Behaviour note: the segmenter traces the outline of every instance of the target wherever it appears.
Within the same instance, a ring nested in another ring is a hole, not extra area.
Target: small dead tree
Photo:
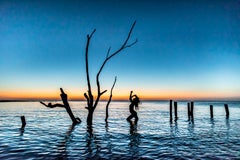
[[[87,81],[88,89],[87,93],[84,93],[84,95],[87,101],[87,107],[86,107],[88,110],[87,123],[88,125],[92,125],[93,113],[97,106],[101,96],[106,92],[107,92],[107,90],[101,91],[101,89],[99,79],[101,73],[104,67],[109,60],[118,54],[123,50],[132,46],[136,43],[137,43],[137,38],[134,42],[130,43],[129,42],[131,35],[136,23],[136,20],[132,25],[130,30],[125,40],[118,50],[115,50],[117,51],[111,53],[111,48],[108,49],[107,55],[100,68],[96,76],[97,92],[96,98],[93,96],[90,79],[89,72],[89,65],[88,61],[89,47],[91,39],[96,30],[95,28],[90,35],[87,35],[87,40],[85,53],[86,71]]]
[[[112,92],[114,87],[116,83],[117,77],[115,77],[115,79],[111,89],[109,99],[106,106],[106,115],[105,122],[109,121],[108,120],[109,115],[108,111],[109,105],[112,99]]]
[[[67,94],[65,94],[64,90],[61,88],[60,87],[61,94],[60,94],[63,104],[54,104],[50,103],[46,104],[44,102],[40,101],[40,103],[47,107],[52,108],[61,107],[66,109],[67,113],[68,113],[70,118],[71,118],[73,125],[77,124],[81,122],[80,118],[76,117],[74,117],[73,113],[70,106],[68,102],[68,98]]]

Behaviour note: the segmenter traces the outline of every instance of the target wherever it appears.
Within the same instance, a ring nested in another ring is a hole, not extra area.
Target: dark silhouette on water
[[[213,105],[210,105],[210,116],[212,120],[213,118]]]
[[[90,35],[88,33],[87,38],[87,40],[85,52],[86,72],[87,83],[88,89],[86,93],[84,93],[84,97],[85,97],[87,101],[87,105],[86,109],[88,110],[87,123],[88,125],[92,125],[93,115],[94,112],[102,95],[106,92],[108,91],[106,90],[101,90],[101,87],[99,79],[102,71],[104,67],[107,63],[111,59],[117,55],[122,51],[132,46],[136,43],[137,43],[137,40],[131,43],[129,43],[129,40],[131,36],[133,30],[136,23],[136,20],[132,25],[130,30],[125,40],[119,48],[115,51],[111,51],[111,47],[108,49],[106,57],[101,66],[96,76],[97,93],[95,97],[93,94],[89,71],[89,63],[88,61],[89,47],[91,40],[96,30],[95,28]]]
[[[194,111],[194,102],[192,101],[187,103],[188,109],[188,121],[192,121],[190,122],[194,123],[194,113],[193,115]]]
[[[115,79],[111,89],[109,99],[106,106],[106,115],[105,122],[107,123],[109,115],[108,109],[109,107],[109,105],[112,99],[112,92],[114,87],[116,83],[117,77],[115,77]]]
[[[188,121],[192,120],[191,119],[191,106],[190,102],[187,103],[188,111]]]
[[[175,121],[179,120],[178,119],[178,114],[177,110],[178,106],[176,100],[174,103],[174,107]]]
[[[189,104],[191,104],[191,121],[194,122],[194,102],[193,101]]]
[[[172,100],[170,100],[169,103],[170,103],[169,108],[170,120],[171,123],[172,121]]]
[[[21,116],[21,120],[22,124],[21,129],[23,129],[23,131],[26,125],[26,123],[25,116]]]
[[[138,119],[137,112],[135,110],[138,110],[138,105],[140,102],[140,101],[137,95],[132,95],[133,91],[132,92],[131,90],[129,99],[131,103],[129,106],[129,110],[131,114],[127,119],[127,121],[128,121],[130,122],[132,118],[135,118],[135,122],[137,125]],[[134,108],[135,106],[135,109]]]
[[[48,103],[48,105],[41,101],[39,102],[44,105],[45,105],[45,106],[50,108],[61,107],[65,108],[71,119],[74,125],[75,124],[79,123],[81,122],[80,118],[76,117],[76,119],[73,114],[69,104],[68,101],[67,94],[65,94],[62,88],[60,88],[61,94],[60,94],[63,104],[56,104]]]
[[[67,159],[68,155],[68,148],[72,139],[72,135],[71,137],[73,131],[74,131],[76,124],[71,124],[66,132],[63,137],[63,140],[57,145],[58,155],[56,155],[56,159]]]
[[[25,116],[21,116],[20,118],[21,118],[22,125],[20,129],[20,136],[22,136],[23,135],[26,124]]]
[[[230,118],[229,117],[229,113],[228,104],[224,104],[226,115],[226,119]]]

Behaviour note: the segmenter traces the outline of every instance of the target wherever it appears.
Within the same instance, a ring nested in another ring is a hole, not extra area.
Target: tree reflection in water
[[[129,145],[129,150],[131,155],[133,159],[136,158],[140,157],[139,156],[139,146],[141,142],[141,136],[138,132],[137,133],[138,125],[131,121],[129,122],[130,126],[129,135],[129,139],[130,141],[128,145]]]
[[[59,153],[58,155],[59,159],[61,156],[61,159],[64,159],[64,157],[66,158],[68,156],[67,147],[68,142],[71,141],[72,136],[71,136],[73,131],[74,131],[76,124],[72,123],[74,124],[70,125],[66,133],[65,134],[63,141],[62,141],[57,145],[58,153]]]
[[[86,156],[83,156],[89,159],[98,159],[100,158],[100,154],[99,156],[101,149],[101,140],[96,133],[95,135],[94,133],[94,129],[92,125],[87,125],[86,139],[86,150],[84,155]]]

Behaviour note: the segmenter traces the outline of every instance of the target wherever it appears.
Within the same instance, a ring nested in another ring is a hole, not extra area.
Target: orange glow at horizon
[[[142,100],[170,100],[168,99],[184,100],[193,99],[191,100],[198,99],[240,99],[240,97],[235,95],[234,93],[229,93],[228,95],[224,95],[227,93],[215,92],[183,92],[179,91],[171,92],[160,92],[154,91],[156,92],[145,91],[143,92],[137,91],[133,94],[137,94]],[[43,91],[34,92],[32,91],[17,91],[19,92],[13,91],[0,91],[0,100],[53,100],[60,100],[60,93],[57,89],[56,91],[47,91],[49,92]],[[117,93],[119,94],[113,93],[113,100],[128,100],[129,96],[129,93],[125,91],[122,91]],[[78,93],[74,92],[66,92],[68,95],[69,100],[85,100],[84,96]],[[108,100],[109,96],[109,94],[107,93],[101,97],[101,100]]]

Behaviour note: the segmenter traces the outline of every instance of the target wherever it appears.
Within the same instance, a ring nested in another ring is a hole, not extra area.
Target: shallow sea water
[[[74,115],[81,118],[82,123],[75,126],[71,126],[71,121],[64,108],[47,108],[37,102],[22,102],[0,103],[0,159],[240,159],[240,102],[228,102],[230,114],[229,120],[225,118],[224,102],[196,102],[194,110],[194,122],[188,121],[187,114],[187,102],[178,102],[178,121],[169,122],[169,102],[142,102],[138,111],[139,121],[137,125],[131,125],[125,120],[129,114],[128,107],[130,102],[112,102],[109,109],[110,116],[107,125],[104,120],[105,116],[105,108],[106,102],[101,102],[95,112],[92,129],[86,126],[87,110],[83,108],[86,106],[85,102],[70,102]],[[20,130],[21,124],[20,116],[23,115],[26,117],[27,124],[24,130]],[[210,119],[209,108],[210,103],[214,105],[214,119]]]

